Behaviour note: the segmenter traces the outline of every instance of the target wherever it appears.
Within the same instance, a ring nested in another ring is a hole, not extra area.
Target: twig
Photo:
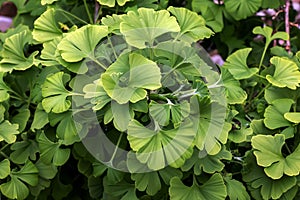
[[[286,0],[285,11],[285,28],[286,32],[290,37],[290,27],[289,14],[290,4],[290,0]],[[290,54],[291,50],[291,45],[289,37],[288,40],[286,42],[286,49]]]

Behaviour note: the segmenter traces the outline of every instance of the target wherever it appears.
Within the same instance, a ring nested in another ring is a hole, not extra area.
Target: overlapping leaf
[[[11,170],[10,169],[10,161],[7,159],[5,159],[1,161],[0,164],[0,179],[4,179],[5,178],[9,175]]]
[[[51,41],[56,38],[58,37],[62,37],[63,33],[61,29],[58,27],[58,23],[55,17],[56,12],[54,8],[50,8],[52,9],[49,9],[40,16],[34,23],[34,29],[32,33],[34,39],[39,42],[42,43]],[[52,2],[51,3],[55,1],[56,0],[52,0]],[[46,2],[49,3],[49,2],[50,1]]]
[[[18,130],[19,126],[18,124],[12,124],[7,120],[0,122],[0,141],[5,141],[5,142],[10,144],[15,142],[17,137],[15,136],[20,133],[19,132]]]
[[[35,57],[38,53],[38,51],[32,52],[29,56],[25,56],[23,50],[26,44],[28,44],[32,42],[32,33],[26,30],[19,33],[13,35],[6,39],[4,43],[3,48],[0,55],[3,59],[0,62],[0,72],[11,72],[14,70],[25,70],[35,65]]]
[[[159,128],[156,130],[152,130],[145,127],[137,121],[135,119],[129,123],[128,130],[128,138],[131,148],[136,151],[138,160],[142,163],[146,163],[149,168],[154,170],[158,170],[163,168],[168,165],[172,166],[177,168],[184,164],[185,160],[191,156],[193,151],[193,142],[195,135],[193,130],[192,125],[189,121],[182,123],[180,127],[175,129],[167,130],[160,130]]]
[[[124,104],[129,102],[135,103],[145,98],[147,93],[145,89],[154,90],[161,87],[160,79],[161,80],[160,70],[156,63],[136,53],[131,54],[125,54],[118,58],[118,60],[109,67],[106,72],[101,75],[102,84],[104,89],[109,96],[120,104]]]
[[[110,7],[115,7],[116,1],[118,5],[123,6],[127,3],[125,2],[133,1],[131,0],[96,0],[102,5],[104,5]]]
[[[275,71],[273,75],[267,75],[266,77],[269,82],[273,85],[280,88],[287,87],[294,90],[298,87],[299,87],[300,79],[300,72],[297,65],[292,61],[285,58],[281,58],[276,56],[273,56],[270,61],[275,67]]]
[[[55,113],[61,113],[66,111],[70,108],[71,104],[71,102],[68,98],[72,93],[65,88],[65,83],[71,78],[67,75],[65,75],[65,77],[63,72],[58,72],[47,77],[47,78],[43,85],[42,90],[42,94],[44,98],[42,102],[43,107],[47,113],[51,112],[51,111]]]
[[[84,73],[89,69],[83,63],[83,59],[88,58],[95,62],[99,65],[99,67],[105,68],[107,67],[97,61],[94,54],[95,48],[102,38],[106,37],[108,33],[108,29],[107,26],[91,25],[87,25],[75,31],[70,33],[65,37],[61,41],[58,45],[57,49],[62,58],[59,62],[72,72],[79,73]]]
[[[123,21],[120,26],[121,33],[125,36],[127,43],[135,47],[140,48],[144,48],[148,46],[153,46],[155,38],[169,32],[179,32],[180,28],[177,22],[175,17],[171,16],[169,12],[165,10],[155,11],[153,9],[143,8],[138,8],[137,12],[129,11],[126,16],[123,17]]]
[[[246,48],[237,51],[229,56],[226,60],[226,61],[223,67],[227,69],[232,74],[234,78],[238,80],[242,79],[246,79],[251,77],[258,72],[258,68],[249,68],[247,65],[247,58],[252,49],[250,48]]]
[[[180,31],[183,40],[188,40],[186,41],[194,42],[205,38],[209,38],[213,33],[210,29],[205,26],[205,20],[200,16],[196,13],[189,10],[185,8],[176,8],[172,6],[168,8],[168,11],[172,13],[176,18],[180,27]]]
[[[227,0],[224,2],[226,11],[230,13],[232,17],[238,20],[244,19],[252,15],[260,8],[262,0]]]
[[[8,92],[9,91],[11,90],[6,84],[3,80],[4,73],[2,72],[0,72],[0,102],[7,101],[5,100],[9,99],[10,96]]]
[[[219,174],[214,174],[209,180],[202,185],[200,185],[194,180],[193,186],[189,187],[185,185],[184,185],[178,177],[175,177],[171,179],[170,187],[169,191],[170,197],[171,200],[189,200],[193,199],[204,200],[212,199],[217,200],[223,200],[227,197],[226,187],[223,180],[222,176]]]
[[[299,156],[300,150],[300,145],[295,149],[293,153],[285,157],[282,155],[281,150],[285,142],[285,138],[283,134],[282,136],[278,134],[274,136],[259,135],[252,137],[252,145],[254,149],[254,155],[256,156],[258,165],[265,167],[264,170],[266,174],[270,177],[274,179],[279,179],[285,174],[289,176],[294,176],[299,175],[300,171],[300,160]]]

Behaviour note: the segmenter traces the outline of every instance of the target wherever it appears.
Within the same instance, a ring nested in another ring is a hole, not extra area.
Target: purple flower
[[[7,29],[11,27],[13,20],[12,18],[4,16],[0,16],[0,30],[1,32],[5,32]]]

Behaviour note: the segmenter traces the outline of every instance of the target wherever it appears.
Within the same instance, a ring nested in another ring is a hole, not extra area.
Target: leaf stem
[[[261,67],[263,63],[263,61],[265,57],[266,52],[269,45],[269,43],[268,41],[265,45],[263,53],[259,64],[259,72],[261,68]]]
[[[93,24],[93,19],[90,13],[86,0],[83,0],[86,12],[88,16],[90,23],[91,24]]]
[[[89,56],[88,58],[89,58],[97,64],[103,69],[105,70],[108,68],[101,63],[93,56]]]
[[[86,25],[90,24],[89,23],[85,21],[73,14],[69,12],[59,8],[59,9],[56,10],[59,11],[65,14],[70,16],[79,21]]]
[[[113,165],[113,160],[115,157],[119,146],[121,142],[121,140],[123,136],[123,132],[122,131],[119,137],[115,148],[111,158],[108,162],[112,167]]]
[[[284,143],[285,147],[290,155],[291,154],[292,154],[291,150],[290,149],[286,143]]]

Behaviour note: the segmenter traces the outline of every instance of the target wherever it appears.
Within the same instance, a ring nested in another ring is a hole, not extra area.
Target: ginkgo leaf
[[[42,105],[40,102],[37,106],[37,107],[34,114],[33,120],[31,124],[31,127],[30,127],[33,132],[36,130],[34,129],[42,129],[49,121],[48,117],[48,113],[44,110]]]
[[[8,159],[5,159],[1,161],[0,164],[0,179],[4,179],[5,178],[9,175],[11,170],[10,169],[10,163]]]
[[[284,114],[284,118],[293,123],[297,123],[296,124],[300,123],[300,113],[296,112],[288,112]]]
[[[203,185],[199,185],[195,179],[193,185],[189,187],[183,184],[179,178],[177,177],[172,178],[171,181],[169,190],[170,198],[172,200],[190,200],[194,199],[201,200],[206,200],[210,199],[219,200],[223,200],[227,197],[226,187],[223,180],[222,176],[219,174],[215,174],[211,176],[209,180],[204,183]]]
[[[147,94],[146,89],[154,90],[161,87],[160,79],[161,81],[161,75],[160,70],[156,63],[150,60],[139,54],[133,53],[131,54],[125,54],[118,58],[116,62],[109,67],[106,72],[101,75],[101,79],[103,87],[107,94],[115,101],[120,104],[125,104],[130,101],[130,102],[135,103],[145,98]]]
[[[38,146],[36,141],[34,140],[26,140],[24,141],[16,142],[11,146],[11,150],[13,150],[13,151],[10,155],[10,157],[13,162],[17,164],[21,164],[25,163],[28,159],[29,158],[32,160],[36,160],[36,153],[39,152]]]
[[[59,62],[57,60],[57,46],[60,42],[61,40],[62,39],[58,37],[48,42],[43,43],[43,50],[41,51],[41,55],[40,57],[44,60],[41,60],[41,63],[46,66],[54,66],[59,65]]]
[[[271,105],[268,106],[265,111],[264,116],[265,117],[264,122],[267,128],[271,129],[275,129],[277,128],[291,126],[291,122],[288,121],[284,116],[285,113],[289,112],[291,107],[294,102],[293,100],[289,99],[276,99],[278,100],[274,100]]]
[[[294,90],[298,87],[299,87],[300,79],[300,72],[296,63],[288,59],[275,56],[273,57],[272,57],[270,61],[275,67],[275,71],[273,75],[269,75],[269,74],[266,76],[267,80],[273,85],[280,88],[287,87]]]
[[[25,165],[18,171],[12,171],[10,175],[11,180],[8,182],[1,184],[0,187],[1,192],[7,197],[11,199],[18,199],[22,200],[26,198],[29,194],[29,190],[26,185],[25,183],[30,184],[28,185],[34,186],[38,184],[38,171],[34,164],[29,161],[25,163]]]
[[[1,123],[0,124],[0,141],[4,141],[9,144],[13,143],[15,142],[17,137],[15,136],[20,133],[19,132],[18,130],[19,126],[18,124],[12,124],[8,121],[6,120]]]
[[[64,149],[60,148],[61,144],[57,142],[55,143],[49,140],[45,134],[43,133],[41,133],[37,140],[38,140],[39,147],[41,155],[41,159],[44,163],[48,164],[52,163],[56,166],[60,166],[67,162],[68,159],[70,155],[70,149]]]
[[[116,1],[118,5],[123,6],[127,3],[125,2],[133,1],[131,0],[96,0],[102,5],[104,5],[110,7],[115,7],[115,6]]]
[[[98,43],[99,43],[101,39],[107,36],[108,32],[108,26],[92,25],[88,25],[82,27],[78,29],[73,32],[67,34],[67,36],[62,39],[58,45],[57,49],[63,60],[62,64],[71,71],[76,73],[80,73],[80,74],[84,73],[88,70],[87,66],[83,65],[83,59],[88,58],[95,62],[101,67],[105,69],[106,67],[102,64],[97,61],[95,57],[94,52]]]
[[[70,112],[66,112],[57,114],[50,113],[49,116],[50,125],[53,126],[57,124],[59,121],[56,132],[57,137],[60,139],[62,144],[66,145],[70,145],[76,142],[80,142],[80,138],[78,134],[81,130],[82,129],[82,125],[75,121],[73,117],[72,112],[68,111]]]
[[[258,194],[259,198],[256,199],[279,199],[285,193],[288,191],[297,184],[297,182],[296,177],[292,176],[284,176],[280,179],[275,180],[271,178],[266,175],[263,168],[257,165],[255,158],[252,152],[248,152],[244,161],[245,163],[243,173],[243,180],[247,183],[248,187],[248,189],[253,191],[252,194],[254,197],[253,192],[259,193]]]
[[[55,18],[55,16],[56,12],[54,8],[50,8],[52,9],[49,9],[45,12],[37,19],[35,20],[34,24],[34,28],[32,34],[34,39],[39,42],[42,43],[50,41],[58,37],[62,37],[63,33],[61,29],[59,28],[58,23]],[[54,0],[49,0],[52,1],[56,1]]]
[[[223,13],[225,9],[224,6],[222,6],[215,4],[215,2],[208,0],[193,0],[192,3],[192,10],[196,12],[201,12],[201,14],[204,18],[206,20],[206,24],[212,28],[215,32],[221,32],[224,26]]]
[[[224,181],[227,189],[227,193],[230,199],[235,200],[233,199],[240,200],[250,200],[250,197],[246,189],[242,183],[234,179],[228,177],[224,177]]]
[[[260,8],[262,1],[263,0],[225,0],[224,3],[226,11],[235,19],[238,20],[244,19],[252,15]]]
[[[123,16],[126,16],[123,14],[124,15],[119,15],[113,14],[112,16],[108,15],[104,17],[101,18],[101,23],[106,26],[108,27],[108,31],[111,33],[120,33],[120,25],[123,20]]]
[[[281,150],[285,142],[285,136],[277,133],[275,136],[265,135],[257,135],[252,138],[252,145],[254,149],[254,154],[256,157],[258,165],[265,167],[264,170],[267,175],[273,179],[279,179],[285,174],[289,176],[294,176],[299,175],[300,171],[300,160],[299,156],[300,150],[300,145],[295,149],[293,153],[285,157],[282,155]]]
[[[250,48],[246,48],[238,50],[229,56],[223,66],[225,68],[232,74],[234,78],[238,80],[242,79],[246,79],[251,77],[258,72],[258,68],[249,68],[247,65],[247,58],[252,49]]]
[[[280,31],[277,32],[273,34],[273,30],[272,28],[268,26],[264,26],[263,28],[259,26],[258,26],[254,28],[253,31],[254,34],[258,34],[262,35],[266,38],[266,42],[267,46],[269,45],[272,40],[277,39],[288,40],[289,38],[289,37],[288,33]]]
[[[41,4],[43,5],[55,3],[53,2],[57,1],[59,0],[41,0]]]
[[[280,88],[273,86],[271,86],[265,90],[265,94],[264,96],[266,100],[269,104],[270,104],[274,103],[272,102],[278,99],[291,99],[295,101],[297,101],[296,100],[300,94],[298,90],[292,90],[288,88]]]
[[[220,82],[224,85],[226,94],[227,103],[232,104],[242,104],[247,98],[247,93],[242,89],[238,80],[234,79],[234,78],[227,69],[222,67],[221,70],[222,78],[222,82]]]
[[[214,155],[208,155],[206,151],[205,150],[201,151],[197,150],[194,150],[193,156],[185,162],[185,164],[180,168],[184,171],[189,171],[193,166],[194,172],[196,175],[200,175],[203,171],[207,173],[213,173],[222,171],[225,166],[225,164],[220,160],[231,160],[232,156],[230,152],[225,149],[225,147],[223,147],[221,151],[218,154]]]
[[[131,177],[135,182],[135,186],[137,189],[141,191],[145,191],[146,189],[147,194],[151,195],[152,196],[156,194],[161,188],[161,184],[159,176],[157,172],[155,171],[156,172],[140,173],[132,174]]]
[[[202,98],[202,99],[198,96],[194,96],[190,99],[191,109],[191,117],[194,123],[194,129],[197,133],[195,140],[195,144],[199,150],[205,149],[209,155],[213,155],[217,154],[221,149],[221,144],[225,144],[227,140],[228,136],[228,132],[229,132],[231,128],[231,124],[225,121],[226,115],[226,108],[218,103],[216,102],[211,102],[209,98]]]
[[[96,80],[91,84],[84,86],[83,91],[85,93],[84,98],[89,98],[91,99],[91,103],[96,105],[93,108],[93,110],[99,110],[103,108],[104,106],[110,102],[111,102],[111,98],[108,96],[103,87],[100,79]]]
[[[195,135],[191,122],[187,121],[182,123],[180,127],[175,129],[167,130],[152,130],[145,127],[136,120],[132,120],[129,124],[128,129],[128,139],[131,147],[136,153],[137,158],[141,163],[145,163],[150,169],[157,170],[161,169],[168,165],[172,166],[177,168],[184,164],[185,160],[191,156],[193,151],[193,142]]]
[[[136,188],[135,190],[134,184],[129,183],[124,180],[118,183],[111,183],[106,176],[103,181],[104,188],[104,192],[109,195],[116,197],[121,200],[138,200],[138,199],[135,193]],[[103,194],[105,200],[105,194]]]
[[[38,51],[32,52],[29,56],[25,56],[23,49],[24,49],[25,45],[32,42],[32,33],[26,30],[11,36],[5,40],[4,45],[3,43],[3,48],[0,55],[3,59],[1,59],[0,64],[0,72],[11,72],[14,70],[25,70],[35,65],[35,57],[38,53]]]
[[[180,28],[177,22],[175,17],[171,16],[169,12],[165,10],[155,11],[153,9],[143,8],[138,8],[137,12],[129,11],[126,16],[123,17],[123,21],[120,26],[120,31],[125,37],[127,43],[135,47],[140,48],[144,48],[148,46],[153,46],[155,38],[169,32],[179,32]]]
[[[180,32],[183,40],[188,40],[186,41],[194,42],[205,38],[209,38],[213,33],[210,29],[205,26],[205,20],[200,16],[196,13],[189,10],[185,8],[176,8],[172,6],[168,8],[168,11],[172,13],[176,18],[180,27]]]
[[[7,101],[5,100],[9,99],[10,96],[8,92],[9,91],[11,90],[6,84],[3,79],[4,73],[2,72],[0,72],[0,102]]]
[[[44,98],[42,101],[42,105],[46,112],[49,113],[49,112],[60,113],[67,111],[70,107],[71,106],[71,102],[68,98],[72,93],[65,88],[65,83],[71,78],[67,75],[69,74],[64,74],[64,72],[58,72],[47,77],[47,78],[43,85],[42,90],[42,94]]]

